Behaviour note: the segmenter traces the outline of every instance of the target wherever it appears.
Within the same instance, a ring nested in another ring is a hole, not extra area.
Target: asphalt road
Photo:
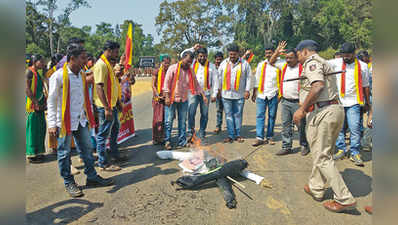
[[[26,164],[26,212],[28,224],[44,225],[49,224],[135,224],[139,225],[160,224],[221,225],[227,224],[246,225],[274,224],[279,225],[344,225],[371,225],[371,216],[366,213],[363,207],[372,203],[372,158],[371,153],[364,152],[365,167],[357,167],[348,160],[338,161],[337,166],[358,203],[357,210],[339,214],[332,213],[324,209],[321,203],[316,202],[303,192],[303,188],[311,171],[312,161],[310,155],[304,157],[297,153],[285,156],[274,155],[281,148],[280,125],[280,114],[278,117],[275,132],[276,146],[265,145],[247,159],[250,170],[264,177],[274,188],[266,189],[245,178],[238,179],[245,187],[244,191],[246,195],[233,186],[238,204],[236,209],[228,209],[217,186],[211,184],[194,191],[178,191],[169,183],[182,175],[176,161],[158,159],[155,153],[163,148],[159,146],[153,146],[151,140],[151,125],[152,119],[151,92],[146,92],[134,98],[133,108],[137,135],[121,146],[121,151],[131,157],[120,172],[98,172],[102,177],[112,177],[115,181],[115,185],[110,187],[87,189],[83,187],[84,197],[73,199],[66,193],[58,169],[56,158],[50,155],[44,164]],[[250,145],[255,139],[255,104],[247,101],[244,108],[243,135],[246,139],[245,143],[221,144],[226,134],[225,128],[221,135],[215,135],[212,131],[215,127],[215,104],[211,104],[209,116],[208,137],[205,144],[211,149],[223,152],[230,160],[243,157],[255,149]],[[77,183],[82,186],[86,183],[82,167],[76,155],[72,159],[74,165],[81,169],[81,174],[75,176]],[[327,198],[333,198],[330,189],[327,193]],[[294,147],[298,147],[297,135],[294,142]]]

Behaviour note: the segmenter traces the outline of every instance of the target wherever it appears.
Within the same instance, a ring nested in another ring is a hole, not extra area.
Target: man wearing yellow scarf
[[[117,171],[121,169],[118,165],[112,165],[108,156],[108,155],[113,158],[118,162],[125,161],[127,157],[121,157],[117,145],[117,139],[119,131],[118,107],[120,107],[119,96],[119,88],[118,81],[115,75],[111,62],[118,59],[120,45],[116,42],[111,41],[107,41],[104,46],[104,51],[96,63],[93,68],[95,88],[93,98],[94,104],[97,108],[99,123],[98,131],[96,137],[98,158],[98,165],[102,170],[109,171]],[[110,137],[110,148],[107,155],[106,152],[106,140]]]
[[[90,146],[90,141],[89,126],[93,127],[95,123],[92,111],[89,102],[88,86],[86,80],[86,76],[82,70],[83,66],[87,59],[87,55],[85,49],[81,46],[77,44],[70,44],[67,49],[67,60],[62,69],[57,70],[50,78],[49,93],[47,104],[48,106],[48,118],[49,134],[58,137],[58,143],[57,156],[60,173],[64,180],[66,191],[73,197],[81,197],[83,193],[76,184],[73,175],[71,175],[71,142],[73,136],[77,146],[80,150],[80,155],[84,162],[85,168],[84,172],[87,176],[86,186],[107,186],[113,184],[113,180],[100,177],[95,171],[92,150]]]

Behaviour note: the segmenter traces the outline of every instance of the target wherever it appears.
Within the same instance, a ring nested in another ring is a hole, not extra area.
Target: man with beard
[[[186,132],[186,127],[188,104],[188,91],[193,95],[201,95],[205,104],[209,103],[197,80],[194,72],[191,67],[194,56],[191,51],[185,51],[182,55],[182,59],[176,64],[171,65],[168,69],[166,75],[163,88],[163,92],[165,97],[165,106],[166,104],[165,113],[166,122],[165,125],[166,130],[165,141],[165,147],[168,151],[172,149],[171,142],[171,133],[176,111],[178,115],[178,147],[184,147],[187,145]]]
[[[229,57],[222,62],[218,70],[221,77],[220,80],[220,87],[222,90],[221,94],[225,112],[228,132],[228,137],[224,139],[224,143],[233,143],[234,140],[240,143],[245,142],[241,135],[242,119],[245,100],[250,99],[251,79],[251,69],[247,61],[241,59],[239,55],[239,47],[234,43],[229,45],[227,49],[228,51]]]
[[[330,60],[329,62],[335,71],[341,70],[345,72],[336,75],[340,100],[344,107],[345,115],[345,123],[347,124],[350,131],[350,160],[354,162],[355,165],[360,166],[364,165],[359,153],[360,149],[361,130],[360,129],[361,106],[364,106],[364,111],[369,110],[369,88],[368,69],[367,64],[357,59],[355,55],[355,46],[351,43],[344,43],[341,47],[340,51],[342,54],[342,58]],[[344,158],[348,153],[345,141],[345,127],[342,128],[336,143],[337,151],[333,157],[335,160]]]
[[[113,179],[105,179],[97,175],[94,166],[94,161],[89,139],[89,133],[88,124],[92,127],[96,124],[90,103],[86,77],[82,70],[83,66],[87,59],[87,55],[85,49],[81,46],[77,44],[70,44],[67,50],[67,60],[62,69],[57,70],[50,79],[48,102],[48,117],[49,135],[58,137],[58,142],[57,157],[60,173],[64,181],[66,191],[73,197],[79,197],[84,194],[77,185],[71,172],[71,142],[73,137],[76,142],[77,147],[80,149],[79,153],[83,160],[85,168],[84,172],[87,176],[86,186],[107,186],[113,184]]]
[[[356,206],[356,202],[346,185],[332,158],[336,140],[343,125],[344,115],[344,110],[338,99],[338,93],[335,75],[327,76],[325,75],[333,71],[328,62],[318,55],[319,44],[312,40],[303,40],[297,46],[297,54],[299,62],[303,65],[303,72],[302,76],[307,78],[300,81],[300,91],[299,95],[300,107],[293,115],[293,120],[298,125],[302,119],[307,116],[307,139],[310,146],[313,163],[312,171],[309,179],[309,183],[304,186],[304,191],[317,201],[322,201],[326,190],[326,184],[329,183],[334,193],[334,200],[323,203],[323,206],[327,209],[334,212],[341,212],[347,210],[353,210]]]
[[[193,94],[189,92],[188,95],[188,133],[191,137],[195,132],[195,122],[196,112],[199,105],[200,107],[200,119],[199,138],[205,138],[208,119],[209,103],[210,95],[212,102],[215,102],[218,91],[218,72],[213,64],[207,60],[207,48],[201,47],[196,51],[197,57],[195,61],[193,62],[192,67],[195,76],[207,100],[207,103],[205,103],[204,98],[200,95]]]
[[[109,156],[113,158],[117,162],[121,162],[128,159],[125,157],[121,157],[117,145],[117,139],[120,127],[118,117],[118,108],[121,108],[119,96],[119,87],[118,82],[111,64],[112,61],[117,61],[120,46],[117,42],[107,41],[104,46],[104,51],[100,58],[97,61],[93,69],[94,75],[94,81],[95,85],[93,99],[98,112],[99,124],[97,135],[96,135],[98,159],[98,166],[105,171],[117,171],[121,169],[120,166],[112,165]],[[106,141],[109,136],[110,140],[110,148],[107,155],[106,152]]]
[[[278,46],[274,54],[271,58],[269,63],[274,64],[277,58],[280,54],[284,52],[286,57],[286,61],[281,60],[274,65],[281,70],[281,75],[279,89],[279,95],[281,103],[282,109],[282,149],[275,154],[280,155],[285,155],[291,153],[292,151],[293,133],[294,129],[293,116],[294,112],[299,108],[299,92],[300,88],[298,79],[297,81],[283,82],[287,79],[297,78],[301,76],[303,69],[302,65],[298,62],[297,53],[295,49],[291,49],[285,50],[286,42],[281,42]],[[298,126],[299,136],[299,140],[301,148],[301,154],[304,156],[308,154],[309,152],[308,144],[305,135],[305,126],[306,122],[304,117]]]

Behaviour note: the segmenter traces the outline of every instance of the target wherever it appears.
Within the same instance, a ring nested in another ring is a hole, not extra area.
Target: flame
[[[192,150],[205,151],[210,155],[219,159],[222,161],[226,162],[227,160],[227,158],[225,154],[224,153],[224,146],[220,144],[217,144],[215,149],[212,149],[208,146],[206,146],[202,145],[202,141],[196,134],[194,131],[192,137],[190,141],[192,145],[191,144],[191,148]]]
[[[191,139],[192,146],[193,148],[202,149],[201,146],[201,140],[198,136],[197,138],[196,132],[193,132],[193,135]]]

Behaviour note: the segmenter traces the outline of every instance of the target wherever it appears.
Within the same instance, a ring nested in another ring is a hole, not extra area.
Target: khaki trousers
[[[335,149],[335,144],[339,133],[342,128],[344,120],[344,108],[340,105],[329,105],[331,106],[326,106],[321,109],[317,108],[307,116],[307,138],[313,160],[313,165],[312,172],[309,178],[309,185],[310,189],[316,197],[321,198],[323,197],[326,187],[328,181],[334,193],[334,200],[339,203],[345,205],[356,202],[346,185],[341,175],[335,165],[335,163],[332,157]]]

